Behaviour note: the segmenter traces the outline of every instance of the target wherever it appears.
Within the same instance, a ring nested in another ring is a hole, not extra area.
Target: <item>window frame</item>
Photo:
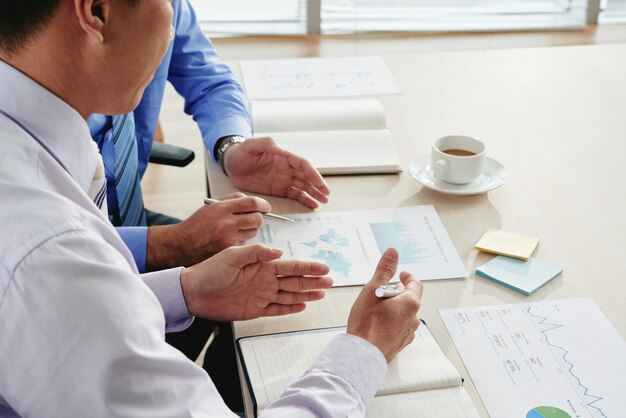
[[[309,35],[318,35],[332,32],[324,32],[322,16],[323,11],[322,4],[322,0],[301,0],[306,8],[306,15],[302,24],[302,31],[297,31],[293,32],[288,30],[284,32],[277,32],[274,34]],[[581,22],[577,25],[571,25],[563,24],[563,26],[554,26],[559,27],[583,26],[586,24],[598,24],[602,3],[608,0],[587,0],[586,16],[585,22]],[[210,31],[213,36],[228,36],[228,32],[232,36],[243,35],[244,33],[236,33],[229,31],[220,31],[219,28],[225,24],[210,22],[213,27]],[[506,30],[506,27],[496,28],[485,27],[484,30]],[[523,29],[523,27],[513,26],[509,27],[516,30]],[[540,27],[527,27],[528,30],[540,29]],[[209,23],[209,21],[201,21],[201,23]],[[267,22],[267,25],[272,25],[272,22]],[[245,34],[252,34],[246,30]],[[301,26],[297,23],[294,23],[295,26]],[[481,30],[480,28],[469,30]],[[467,29],[460,29],[466,32]],[[260,32],[258,34],[268,34]],[[399,31],[408,31],[401,29]]]

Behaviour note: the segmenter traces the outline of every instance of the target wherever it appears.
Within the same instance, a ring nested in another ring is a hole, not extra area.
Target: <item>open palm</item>
[[[321,263],[291,260],[280,260],[281,250],[271,249],[258,244],[227,249],[199,264],[184,270],[181,275],[181,281],[189,312],[193,315],[220,321],[245,320],[265,316],[283,315],[302,311],[305,307],[305,303],[323,298],[324,294],[322,289],[332,286],[332,280],[324,275],[329,272],[328,267]]]
[[[329,189],[320,174],[307,160],[292,153],[279,146],[271,137],[251,139],[228,149],[224,156],[224,167],[235,186],[246,191],[288,198],[296,200],[310,208],[316,208],[319,202],[324,203],[328,202]]]

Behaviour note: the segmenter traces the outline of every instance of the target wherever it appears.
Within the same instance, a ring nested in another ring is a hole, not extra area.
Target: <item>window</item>
[[[599,19],[599,23],[621,23],[626,22],[626,0],[606,0],[601,3],[601,13]]]
[[[268,34],[279,35],[316,33],[333,34],[402,31],[476,31],[567,28],[583,27],[589,19],[595,21],[600,1],[602,5],[601,22],[626,21],[626,0],[191,0],[205,31],[211,36],[227,36],[251,34]]]
[[[322,33],[353,33],[377,31],[455,31],[558,28],[567,27],[582,27],[586,20],[586,0],[323,0],[322,5]]]
[[[205,31],[212,36],[227,36],[251,34],[306,34],[306,0],[190,0]]]

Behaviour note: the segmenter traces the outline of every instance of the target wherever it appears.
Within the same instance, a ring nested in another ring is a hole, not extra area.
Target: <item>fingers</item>
[[[276,274],[280,276],[322,276],[328,274],[330,270],[328,266],[322,263],[309,261],[287,260],[279,260],[275,262]]]
[[[217,197],[216,198],[217,200],[224,201],[232,199],[240,198],[248,196],[246,194],[239,192],[235,192],[230,194]]]
[[[312,167],[308,161],[304,160],[305,166],[298,168],[290,165],[290,166],[294,171],[295,175],[291,180],[290,186],[286,193],[293,195],[292,199],[300,201],[314,199],[315,206],[318,202],[327,203],[330,192],[327,186],[322,179],[322,184],[317,184],[310,178],[311,174],[307,177],[304,167],[310,168],[315,175],[321,179],[321,176],[316,169]]]
[[[242,214],[246,214],[256,212],[265,213],[271,211],[271,205],[265,200],[258,197],[252,196],[246,196],[242,194],[244,197],[234,197],[227,200],[224,200],[222,204],[229,209],[231,213]]]
[[[282,256],[282,250],[274,248],[271,248],[259,244],[249,245],[237,247],[231,247],[219,253],[226,258],[226,262],[241,268],[247,265],[259,262],[268,262],[276,259]]]
[[[306,179],[298,178],[294,178],[292,181],[291,187],[298,191],[303,191],[316,200],[323,203],[328,203],[327,193],[325,194],[323,193]]]
[[[286,150],[282,150],[287,160],[288,166],[297,174],[292,178],[292,183],[286,192],[287,197],[297,201],[311,208],[318,208],[318,202],[327,203],[330,190],[319,172],[312,165],[309,161],[301,157]]]
[[[279,316],[291,314],[296,313],[303,311],[307,306],[303,303],[301,304],[288,305],[276,304],[271,304],[266,307],[263,312],[262,316]]]
[[[302,173],[305,180],[309,183],[321,194],[322,198],[327,201],[326,196],[330,195],[330,190],[320,174],[312,165],[308,160],[287,151],[288,155],[288,159],[290,166],[295,168],[297,172]]]
[[[375,287],[387,284],[395,275],[399,258],[399,254],[395,248],[388,248],[383,254],[377,265],[374,275],[368,284]]]
[[[249,230],[254,230],[255,234],[257,229],[261,228],[264,222],[262,214],[258,212],[254,212],[256,213],[252,213],[237,215],[236,221],[233,225],[236,229],[240,231]]]
[[[235,149],[250,155],[259,156],[269,160],[273,170],[280,170],[280,180],[278,184],[266,185],[274,194],[287,197],[297,201],[310,208],[318,208],[318,202],[327,203],[330,190],[319,172],[313,167],[309,161],[282,148],[270,137],[250,139]]]
[[[419,281],[410,273],[404,271],[400,273],[400,278],[401,282],[405,287],[405,289],[411,292],[415,293],[418,299],[421,299],[423,292],[423,284]]]
[[[283,305],[290,305],[304,303],[312,301],[316,301],[322,299],[325,295],[324,290],[314,290],[307,292],[290,292],[280,291],[277,293],[275,303]]]
[[[281,277],[279,280],[279,289],[285,291],[296,292],[300,292],[315,289],[323,289],[332,287],[333,279],[327,276],[321,277]]]
[[[307,207],[312,209],[316,209],[319,206],[317,201],[304,191],[300,190],[293,186],[291,186],[286,190],[285,196],[290,199],[297,201]]]

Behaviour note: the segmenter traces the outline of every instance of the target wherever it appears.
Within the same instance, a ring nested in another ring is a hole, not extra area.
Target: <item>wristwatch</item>
[[[234,135],[225,138],[228,138],[223,141],[216,151],[216,157],[223,171],[225,172],[224,162],[222,157],[228,148],[234,144],[246,142],[246,138],[242,136],[238,135]]]

